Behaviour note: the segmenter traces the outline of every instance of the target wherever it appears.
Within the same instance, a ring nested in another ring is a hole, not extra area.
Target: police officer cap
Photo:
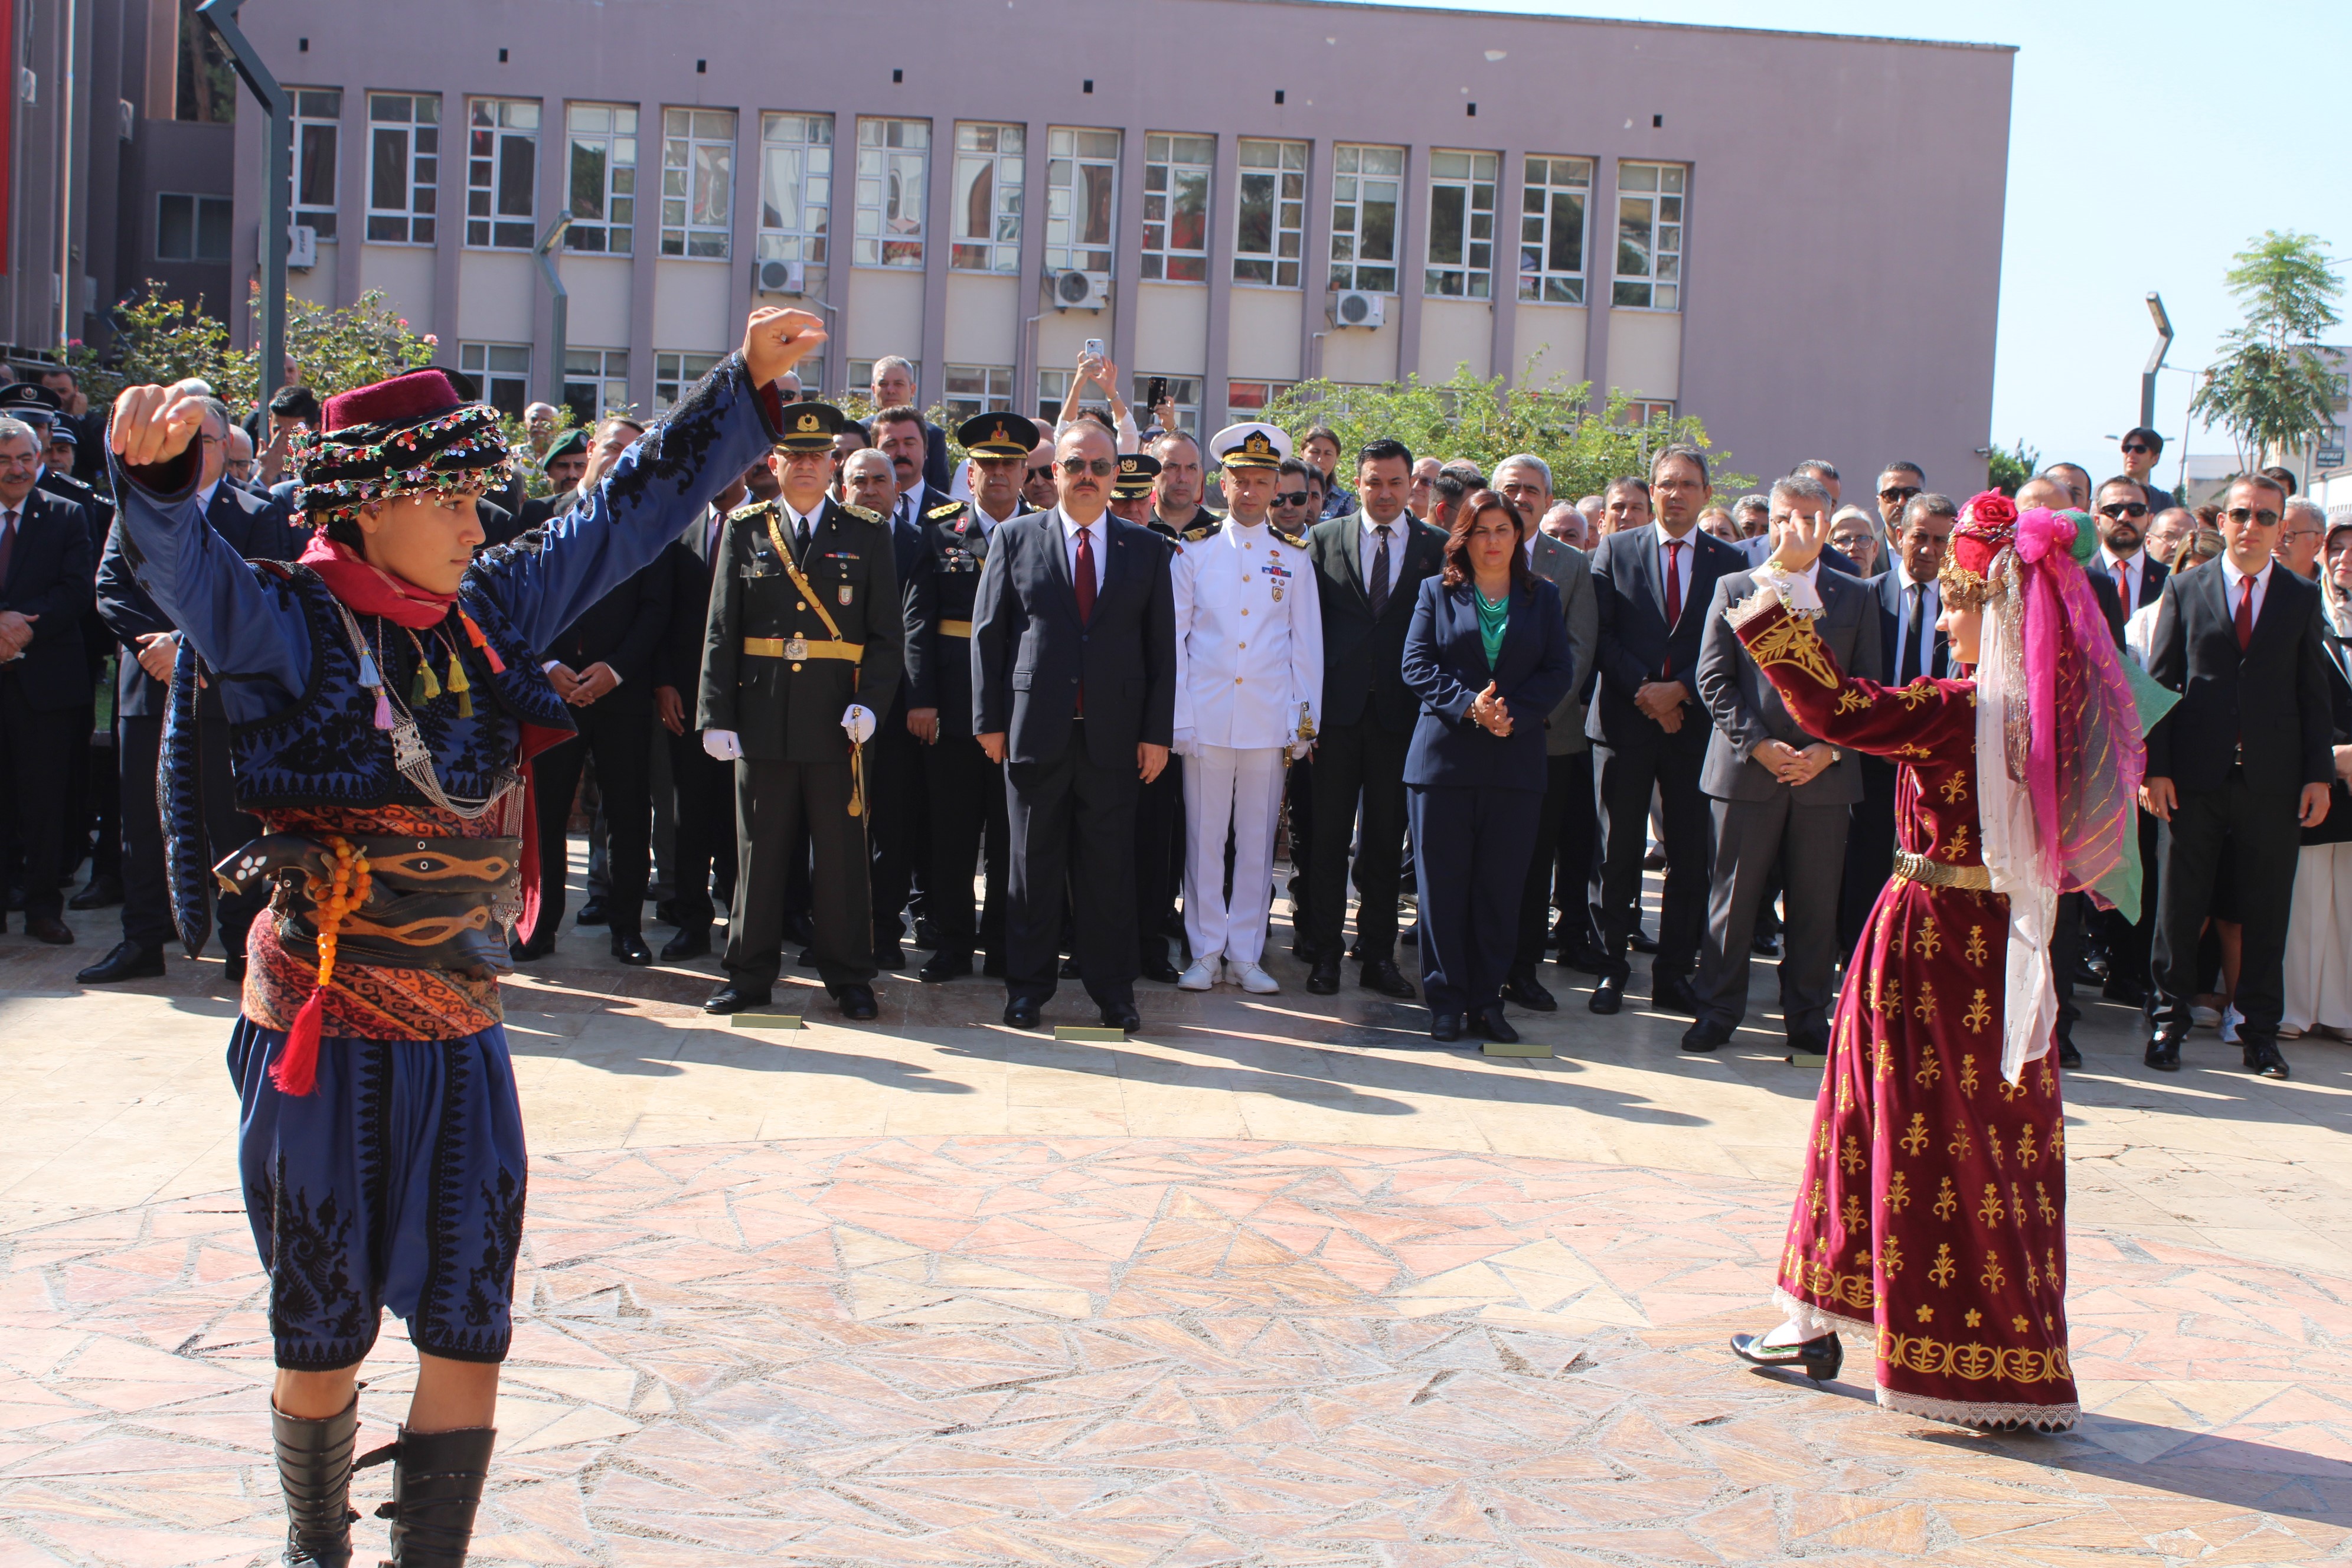
[[[1153,481],[1162,467],[1159,459],[1146,453],[1128,453],[1119,455],[1118,471],[1113,485],[1113,495],[1120,499],[1134,499],[1150,493]]]
[[[53,426],[49,438],[52,443],[58,442],[78,446],[78,437],[70,423],[60,420]]]
[[[781,420],[782,431],[775,444],[778,450],[805,452],[831,450],[835,436],[850,423],[839,408],[819,402],[802,402],[783,405]]]
[[[567,457],[587,457],[589,450],[587,431],[584,427],[575,426],[556,437],[548,447],[542,459],[542,465],[551,464],[558,459]]]
[[[956,430],[957,442],[971,456],[986,458],[1024,458],[1037,447],[1042,437],[1036,425],[1026,417],[1007,413],[984,413],[962,423]]]
[[[1264,422],[1246,422],[1222,428],[1210,439],[1210,453],[1226,467],[1278,468],[1281,463],[1292,456],[1292,443],[1287,434],[1276,426]]]
[[[63,410],[62,401],[56,392],[37,383],[16,382],[0,387],[0,416],[47,423],[53,422]]]

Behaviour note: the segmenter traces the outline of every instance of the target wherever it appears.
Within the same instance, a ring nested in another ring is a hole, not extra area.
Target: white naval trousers
[[[1184,921],[1193,960],[1256,963],[1262,958],[1270,902],[1275,835],[1285,778],[1285,747],[1238,748],[1198,744],[1183,763],[1188,840],[1184,880]],[[1235,850],[1231,903],[1223,897],[1224,853],[1230,825]]]

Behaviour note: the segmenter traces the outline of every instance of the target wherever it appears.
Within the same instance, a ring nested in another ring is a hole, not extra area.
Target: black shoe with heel
[[[1817,1383],[1834,1379],[1843,1365],[1843,1346],[1835,1332],[1786,1346],[1762,1344],[1763,1336],[1734,1335],[1729,1342],[1733,1352],[1742,1360],[1759,1367],[1799,1370]]]
[[[291,1416],[272,1408],[273,1447],[289,1521],[283,1561],[288,1565],[317,1564],[319,1568],[348,1568],[352,1552],[350,1525],[361,1516],[348,1507],[357,1425],[357,1393],[339,1415],[319,1420]]]

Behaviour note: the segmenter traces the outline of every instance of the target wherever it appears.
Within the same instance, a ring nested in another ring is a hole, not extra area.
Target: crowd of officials
[[[1889,462],[1853,506],[1832,465],[1808,461],[1757,494],[1718,497],[1703,451],[1672,445],[1592,496],[1565,498],[1532,453],[1481,468],[1376,438],[1349,454],[1334,432],[1243,423],[1202,439],[1123,405],[1110,366],[1083,362],[1058,422],[983,413],[950,435],[914,406],[910,367],[883,359],[862,421],[782,384],[783,437],[668,550],[541,651],[581,731],[532,765],[545,894],[512,959],[545,958],[563,918],[606,929],[615,962],[651,964],[645,914],[669,927],[663,962],[705,956],[725,922],[720,1014],[770,1006],[789,937],[849,1018],[874,1016],[873,980],[922,951],[921,981],[1001,977],[1008,1023],[1034,1027],[1061,979],[1079,981],[1110,1026],[1137,1026],[1134,981],[1278,992],[1263,963],[1286,837],[1291,942],[1313,994],[1360,988],[1427,1005],[1434,1039],[1515,1040],[1507,1007],[1554,1011],[1546,963],[1591,975],[1591,1011],[1616,1013],[1643,954],[1652,1008],[1689,1017],[1685,1049],[1715,1050],[1745,1021],[1751,954],[1776,954],[1783,1029],[1795,1049],[1822,1049],[1840,966],[1894,860],[1897,768],[1817,741],[1791,719],[1725,622],[1783,529],[1827,517],[1818,629],[1847,672],[1890,686],[1953,678],[1936,575],[1959,507],[1910,461]],[[2253,1071],[2285,1076],[2279,1039],[2352,1028],[2352,533],[2267,468],[2192,511],[2155,481],[2162,438],[2136,429],[2106,480],[2063,462],[2026,482],[2017,501],[2091,513],[2101,542],[2090,573],[2118,644],[2183,701],[2151,734],[2141,837],[2147,892],[2137,919],[2069,899],[2056,939],[2060,1058],[2072,1063],[2076,986],[2145,1008],[2148,1066],[2173,1068],[2192,1026],[2213,1027]],[[92,985],[163,973],[173,927],[154,780],[178,637],[133,580],[106,492],[103,419],[62,371],[0,384],[0,784],[8,909],[39,942],[71,942],[63,905],[121,906],[121,941],[79,976]],[[293,560],[305,542],[287,456],[319,402],[297,386],[247,416],[208,405],[199,487],[209,523],[247,557]],[[626,416],[565,432],[534,405],[530,458],[548,483],[482,498],[486,546],[560,521],[644,432]],[[229,806],[218,693],[198,688],[205,833],[222,854],[258,831]],[[593,843],[585,906],[565,909],[567,835],[584,813]],[[218,893],[215,923],[234,973],[257,908]],[[1643,870],[1664,872],[1654,924],[1642,912]]]

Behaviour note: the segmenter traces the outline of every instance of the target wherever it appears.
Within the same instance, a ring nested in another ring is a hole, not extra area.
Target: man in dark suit
[[[116,685],[124,895],[120,943],[77,977],[82,984],[104,984],[163,974],[165,943],[174,932],[162,823],[158,814],[157,773],[171,673],[178,653],[179,633],[132,576],[138,562],[119,526],[110,533],[97,573],[97,611],[121,650]],[[198,481],[206,523],[247,560],[291,560],[304,542],[278,504],[226,481],[229,417],[226,405],[215,401],[206,404]],[[227,720],[215,682],[199,688],[196,700],[204,828],[213,861],[265,831],[256,817],[234,810],[228,760]],[[243,977],[247,932],[268,899],[263,888],[248,894],[216,892],[217,926],[231,980]]]
[[[2087,565],[2091,573],[2113,583],[2125,617],[2159,601],[2169,567],[2145,548],[2146,531],[2157,510],[2157,497],[2169,495],[2126,475],[2111,479],[2100,486],[2095,502],[2101,549]],[[2109,969],[2102,994],[2136,1006],[2145,1005],[2150,955],[2156,921],[2154,900],[2144,900],[2138,921],[2126,921],[2119,910],[2103,910],[2097,918],[2104,934]],[[2158,820],[2144,811],[2138,814],[2144,864],[2153,872],[2160,833]],[[2125,447],[2145,446],[2144,431],[2126,434]]]
[[[908,933],[904,916],[912,900],[919,920],[927,913],[924,891],[929,886],[929,807],[919,738],[909,727],[910,683],[901,682],[895,710],[881,715],[881,727],[868,752],[876,958],[883,969],[898,969],[905,960],[900,943]],[[919,577],[932,569],[926,534],[930,525],[961,515],[964,507],[925,479],[926,424],[916,408],[885,408],[868,421],[875,449],[888,459],[896,489],[887,505],[900,591],[911,616],[924,597]],[[843,468],[844,494],[850,494],[851,466],[874,460],[854,453]]]
[[[705,752],[695,710],[714,566],[722,560],[726,518],[747,493],[740,485],[722,494],[710,511],[665,552],[671,577],[667,631],[654,668],[656,715],[669,734],[671,774],[677,827],[673,858],[673,935],[659,953],[666,963],[709,954],[715,896],[730,902],[736,876],[732,768]]]
[[[1749,986],[1749,944],[1776,868],[1782,869],[1786,915],[1780,988],[1787,1036],[1793,1048],[1825,1055],[1836,948],[1839,892],[1852,808],[1863,796],[1862,758],[1816,739],[1797,723],[1731,627],[1727,613],[1756,591],[1759,571],[1720,579],[1709,607],[1697,673],[1698,690],[1714,721],[1701,781],[1712,812],[1716,845],[1706,938],[1695,987],[1700,1015],[1681,1041],[1685,1051],[1709,1052],[1728,1042],[1745,1016]],[[1875,595],[1868,583],[1817,563],[1790,584],[1808,583],[1821,606],[1813,628],[1847,675],[1877,682],[1882,671]],[[1827,488],[1807,476],[1776,482],[1769,496],[1773,537],[1798,521],[1827,528]]]
[[[1398,886],[1408,825],[1404,767],[1421,703],[1402,679],[1402,652],[1423,582],[1444,571],[1445,538],[1411,518],[1405,504],[1412,486],[1412,455],[1402,442],[1381,437],[1361,447],[1357,458],[1357,511],[1316,524],[1307,536],[1322,620],[1324,667],[1321,719],[1314,759],[1314,828],[1308,901],[1312,960],[1307,990],[1329,995],[1339,989],[1351,846],[1362,832],[1354,878],[1360,895],[1356,929],[1362,986],[1387,995],[1411,999],[1417,991],[1394,963]]]
[[[1034,423],[1016,416],[988,413],[963,423],[957,433],[975,472],[973,501],[949,517],[924,521],[924,548],[930,558],[918,581],[917,603],[910,606],[907,700],[926,776],[932,859],[928,900],[940,944],[919,972],[919,979],[934,984],[972,973],[975,951],[984,951],[986,973],[1002,978],[1008,825],[1003,769],[990,761],[973,734],[971,642],[976,599],[992,534],[1022,514],[1021,486],[1030,454],[1041,440]],[[985,894],[976,915],[971,886],[976,860],[985,866]]]
[[[871,370],[868,392],[873,406],[879,410],[919,406],[914,366],[903,356],[887,355],[875,361]],[[944,500],[953,480],[946,431],[918,416],[924,437],[924,450],[919,466],[923,482]]]
[[[903,667],[905,620],[885,518],[830,499],[834,437],[844,417],[829,405],[789,405],[772,464],[782,481],[781,494],[729,517],[707,618],[698,721],[709,754],[735,763],[738,877],[725,963],[730,981],[703,1005],[708,1013],[730,1014],[768,1005],[780,967],[787,864],[805,822],[813,848],[812,908],[818,973],[847,1019],[866,1021],[877,1016],[861,752],[896,697]]]
[[[35,489],[44,455],[38,434],[19,419],[0,418],[0,756],[15,806],[11,825],[23,860],[26,931],[43,942],[68,944],[74,937],[63,921],[60,880],[68,754],[79,735],[86,742],[92,684],[83,646],[82,617],[90,606],[94,571],[86,514],[81,508]]]
[[[2168,584],[2159,602],[2148,674],[2184,698],[2149,733],[2143,805],[2165,823],[2146,1064],[2177,1071],[2196,985],[2198,941],[2223,865],[2235,881],[2243,935],[2235,1004],[2246,1068],[2270,1078],[2289,1076],[2275,1039],[2283,1010],[2285,931],[2303,827],[2317,826],[2326,816],[2334,763],[2326,630],[2317,587],[2273,562],[2284,491],[2259,474],[2232,482],[2219,521],[2226,547],[2221,559]]]
[[[1696,519],[1713,495],[1703,452],[1678,444],[1660,449],[1651,463],[1650,488],[1656,521],[1603,540],[1591,563],[1600,621],[1597,658],[1602,676],[1587,731],[1601,749],[1597,764],[1603,847],[1602,943],[1610,966],[1588,1003],[1596,1014],[1619,1011],[1630,969],[1624,953],[1635,925],[1650,807],[1654,793],[1662,804],[1667,867],[1652,986],[1653,1005],[1694,1016],[1697,1005],[1690,984],[1703,930],[1707,880],[1708,815],[1699,781],[1710,727],[1695,687],[1706,609],[1719,578],[1746,568],[1739,551],[1697,529]]]
[[[609,839],[609,889],[604,910],[612,955],[625,965],[649,965],[654,958],[641,933],[644,897],[649,871],[652,803],[649,735],[655,710],[654,670],[671,613],[675,574],[667,558],[657,558],[593,605],[540,652],[544,671],[572,710],[578,734],[536,756],[531,766],[540,854],[540,900],[531,931],[516,935],[512,956],[520,963],[551,953],[564,913],[568,819],[583,771],[593,756]]]
[[[1947,637],[1938,626],[1942,608],[1937,574],[1957,518],[1957,505],[1948,495],[1924,491],[1907,500],[1892,538],[1894,564],[1870,580],[1877,668],[1895,686],[1923,677],[1940,679],[1954,675]],[[1841,958],[1853,952],[1875,899],[1892,873],[1895,839],[1895,763],[1866,755],[1860,760],[1862,795],[1854,805],[1845,846],[1835,942]]]
[[[1170,552],[1160,538],[1106,514],[1118,457],[1110,432],[1087,420],[1061,434],[1055,445],[1060,501],[1054,510],[1005,523],[992,537],[972,617],[973,730],[989,760],[1006,763],[1011,849],[1006,935],[1007,1025],[1034,1028],[1055,988],[1065,883],[1075,900],[1076,950],[1084,983],[1108,1027],[1139,1028],[1132,991],[1139,951],[1132,888],[1137,786],[1165,768],[1172,732],[1176,670]]]

